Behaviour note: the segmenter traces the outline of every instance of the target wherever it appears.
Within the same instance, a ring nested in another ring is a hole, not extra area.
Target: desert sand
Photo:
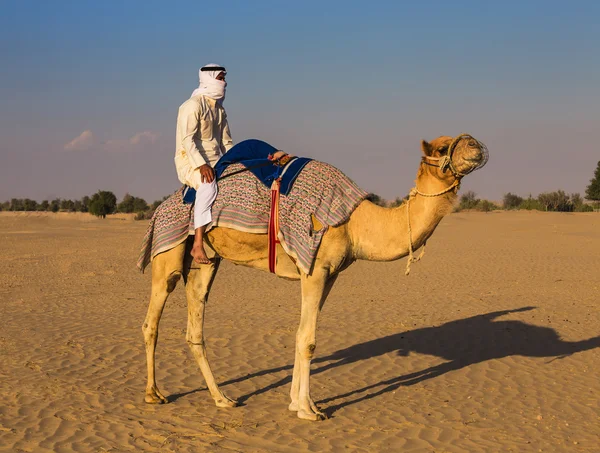
[[[287,410],[295,337],[300,307],[299,284],[225,262],[218,273],[207,309],[206,337],[213,372],[224,391],[244,404],[230,410],[216,408],[185,341],[186,313],[185,293],[180,285],[169,299],[161,323],[157,354],[157,382],[170,404],[152,406],[144,403],[146,368],[141,326],[146,312],[150,288],[150,273],[140,274],[134,266],[147,223],[124,217],[101,220],[85,215],[0,214],[0,452],[289,452],[326,451],[379,452],[596,452],[600,451],[600,215],[527,212],[495,212],[491,213],[454,213],[444,219],[430,240],[423,261],[413,265],[410,277],[403,276],[405,260],[387,263],[358,262],[342,273],[325,306],[318,326],[316,358],[312,367],[312,395],[330,419],[320,422],[303,421]]]

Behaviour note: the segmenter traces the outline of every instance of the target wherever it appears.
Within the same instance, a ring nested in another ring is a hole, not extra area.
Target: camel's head
[[[442,136],[435,139],[430,142],[422,141],[423,158],[426,163],[438,165],[444,174],[448,169],[455,177],[459,178],[471,172],[484,166],[487,162],[489,154],[486,145],[467,134],[462,134],[454,138],[446,136]]]

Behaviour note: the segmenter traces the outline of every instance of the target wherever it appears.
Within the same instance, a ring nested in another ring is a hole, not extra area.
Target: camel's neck
[[[354,258],[375,261],[389,261],[401,258],[409,253],[409,242],[408,223],[406,202],[397,208],[384,208],[367,201],[358,206],[351,216],[348,227],[353,246]],[[456,194],[454,190],[435,197],[424,197],[420,195],[411,198],[409,203],[413,250],[419,248],[431,235],[443,217],[452,210],[453,203],[456,198]],[[441,192],[450,186],[452,181],[442,181],[424,172],[420,172],[416,182],[419,192],[430,194]]]

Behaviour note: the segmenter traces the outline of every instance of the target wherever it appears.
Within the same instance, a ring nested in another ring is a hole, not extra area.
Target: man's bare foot
[[[201,243],[199,244],[194,244],[192,250],[191,249],[191,254],[194,259],[194,261],[200,264],[209,264],[210,262],[204,250],[203,244]]]

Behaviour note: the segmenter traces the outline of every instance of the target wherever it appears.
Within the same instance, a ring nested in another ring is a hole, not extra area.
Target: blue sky
[[[0,1],[0,201],[15,197],[43,198],[80,198],[101,189],[114,191],[120,199],[126,191],[151,201],[174,191],[179,185],[173,164],[176,110],[197,85],[197,69],[210,61],[228,66],[227,109],[234,139],[259,138],[294,154],[317,158],[339,167],[365,189],[389,199],[406,194],[411,187],[420,157],[420,140],[468,132],[489,145],[489,165],[465,179],[462,190],[474,190],[479,196],[499,200],[508,190],[523,195],[558,189],[583,193],[600,158],[596,131],[600,123],[600,5],[592,1],[462,2],[274,2]]]

